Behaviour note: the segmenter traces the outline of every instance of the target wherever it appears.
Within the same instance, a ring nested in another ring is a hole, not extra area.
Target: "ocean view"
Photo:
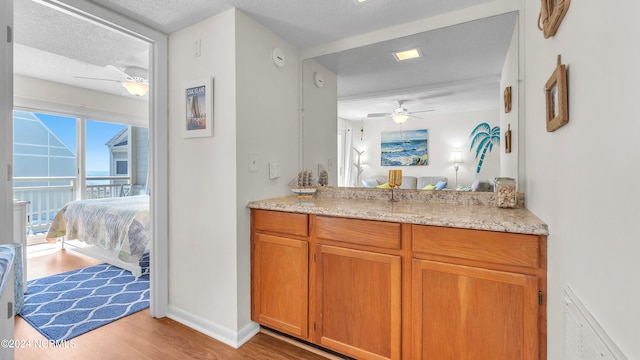
[[[96,177],[104,177],[109,176],[109,172],[108,170],[106,171],[87,171],[87,178]],[[105,185],[110,183],[110,181],[108,180],[93,180],[87,179],[86,184],[89,185]]]

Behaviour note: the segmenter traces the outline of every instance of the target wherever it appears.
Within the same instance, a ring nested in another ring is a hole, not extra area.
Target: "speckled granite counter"
[[[471,193],[448,191],[397,191],[394,197],[399,198],[399,202],[389,202],[390,191],[385,189],[322,188],[312,197],[288,196],[270,199],[252,201],[247,206],[254,209],[273,210],[291,212],[385,221],[494,231],[541,235],[548,235],[548,226],[523,206],[524,198],[520,195],[517,208],[503,209],[496,206],[496,193]]]

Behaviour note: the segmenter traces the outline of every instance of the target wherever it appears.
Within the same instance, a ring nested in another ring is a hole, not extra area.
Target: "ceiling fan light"
[[[137,96],[144,96],[148,91],[148,85],[143,83],[137,82],[122,82],[122,86],[132,95]]]
[[[404,114],[395,114],[391,116],[395,123],[402,124],[410,117],[408,115]]]

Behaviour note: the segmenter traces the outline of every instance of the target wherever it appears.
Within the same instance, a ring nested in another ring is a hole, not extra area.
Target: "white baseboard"
[[[168,309],[167,317],[185,325],[228,345],[237,349],[259,332],[260,328],[257,323],[252,322],[236,332],[183,310],[170,305]]]

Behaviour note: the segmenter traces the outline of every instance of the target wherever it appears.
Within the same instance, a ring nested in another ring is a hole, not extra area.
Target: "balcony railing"
[[[27,210],[27,229],[29,233],[47,231],[54,217],[66,203],[77,199],[78,190],[75,177],[17,177],[13,180],[14,199],[28,201]],[[127,176],[106,176],[102,177],[86,177],[86,190],[83,199],[92,199],[114,197],[119,197],[124,194],[123,187],[131,184],[131,178]]]

